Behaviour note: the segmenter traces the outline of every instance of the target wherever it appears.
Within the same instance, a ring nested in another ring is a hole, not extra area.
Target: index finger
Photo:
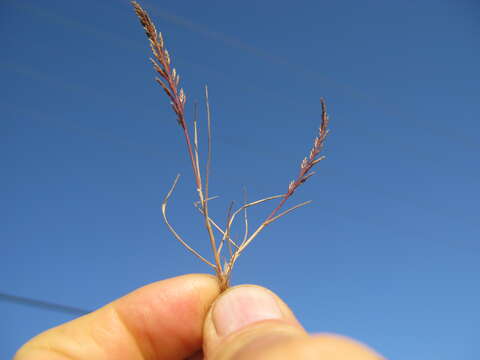
[[[157,282],[141,288],[107,305],[96,311],[47,331],[35,337],[22,347],[13,360],[64,360],[68,359],[89,360],[112,360],[127,359],[132,360],[183,359],[201,349],[203,321],[211,304],[219,293],[217,281],[213,276],[198,274],[190,274]]]

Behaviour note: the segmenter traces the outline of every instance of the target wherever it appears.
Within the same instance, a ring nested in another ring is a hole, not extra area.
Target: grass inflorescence
[[[172,64],[171,56],[166,48],[162,34],[157,31],[147,12],[135,1],[131,2],[148,38],[153,56],[150,60],[158,76],[155,80],[160,85],[170,101],[171,107],[176,115],[176,119],[182,130],[193,172],[198,196],[195,206],[203,217],[213,255],[212,262],[203,256],[185,241],[176,231],[167,218],[167,204],[179,180],[179,174],[175,179],[172,186],[162,202],[162,211],[163,219],[169,230],[178,241],[197,257],[212,268],[215,272],[221,289],[224,290],[229,287],[232,270],[237,260],[246,248],[259,234],[268,225],[285,215],[309,203],[309,200],[284,210],[284,205],[300,186],[308,180],[315,172],[311,169],[325,157],[320,155],[324,147],[325,141],[329,131],[328,126],[329,120],[325,100],[321,98],[321,124],[310,151],[300,164],[299,172],[296,178],[290,182],[285,193],[250,202],[246,202],[235,211],[231,204],[228,210],[226,223],[223,227],[210,217],[208,203],[213,199],[209,197],[209,186],[211,155],[211,115],[207,87],[205,87],[205,94],[207,114],[208,151],[205,169],[205,179],[202,178],[198,147],[198,131],[196,115],[192,121],[193,135],[193,142],[190,133],[192,131],[187,123],[185,114],[186,94],[180,86],[180,75]],[[280,201],[260,224],[250,232],[247,208],[275,200]],[[236,217],[243,213],[244,233],[241,241],[234,241],[231,236],[231,229]],[[221,252],[228,247],[228,256]]]

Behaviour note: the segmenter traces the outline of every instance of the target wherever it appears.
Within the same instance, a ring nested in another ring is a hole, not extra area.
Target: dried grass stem
[[[196,103],[194,107],[193,130],[193,145],[191,140],[185,114],[186,94],[180,86],[180,76],[172,64],[171,56],[166,48],[162,34],[157,31],[147,12],[135,1],[131,2],[147,36],[153,56],[150,60],[154,69],[158,75],[155,79],[170,100],[170,104],[182,129],[193,172],[199,200],[194,203],[197,208],[204,218],[204,222],[211,246],[214,260],[210,261],[186,243],[169,222],[166,214],[167,204],[179,180],[179,174],[175,179],[169,191],[162,202],[162,211],[163,219],[169,230],[180,243],[198,258],[214,269],[218,279],[220,288],[224,290],[229,286],[232,270],[238,258],[248,246],[260,233],[265,227],[289,213],[309,203],[309,201],[293,206],[281,212],[286,202],[302,184],[306,182],[314,173],[311,169],[325,157],[319,155],[323,149],[328,132],[328,118],[325,100],[321,98],[322,115],[320,128],[309,154],[301,163],[299,172],[296,179],[290,182],[286,193],[268,197],[251,202],[247,202],[245,190],[243,205],[233,212],[233,202],[229,207],[224,229],[210,217],[209,210],[209,191],[212,152],[211,115],[208,90],[205,86],[205,98],[207,117],[207,159],[205,167],[205,179],[203,183],[200,168],[198,130],[198,108]],[[275,199],[281,199],[277,205],[250,235],[249,231],[248,208],[262,204]],[[244,230],[243,239],[239,244],[231,238],[231,229],[237,215],[243,212]],[[228,256],[222,264],[222,251],[226,242],[228,249]],[[222,235],[218,245],[214,233],[214,228]]]

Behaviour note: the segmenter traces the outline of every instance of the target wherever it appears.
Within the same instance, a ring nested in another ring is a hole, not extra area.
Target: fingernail
[[[223,337],[228,335],[252,323],[269,319],[282,319],[282,314],[277,302],[271,293],[261,288],[252,286],[242,286],[230,290],[215,303],[212,315],[213,322],[218,336]]]

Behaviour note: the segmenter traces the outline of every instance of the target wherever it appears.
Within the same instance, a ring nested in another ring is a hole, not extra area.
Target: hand
[[[231,288],[217,298],[220,292],[215,278],[207,275],[186,275],[147,285],[117,300],[94,312],[40,334],[24,345],[17,353],[14,360],[124,360],[202,359],[202,347],[206,359],[269,360],[300,359],[347,360],[377,360],[382,358],[365,347],[351,340],[339,336],[327,335],[308,336],[285,303],[267,289],[256,286],[247,285]]]

